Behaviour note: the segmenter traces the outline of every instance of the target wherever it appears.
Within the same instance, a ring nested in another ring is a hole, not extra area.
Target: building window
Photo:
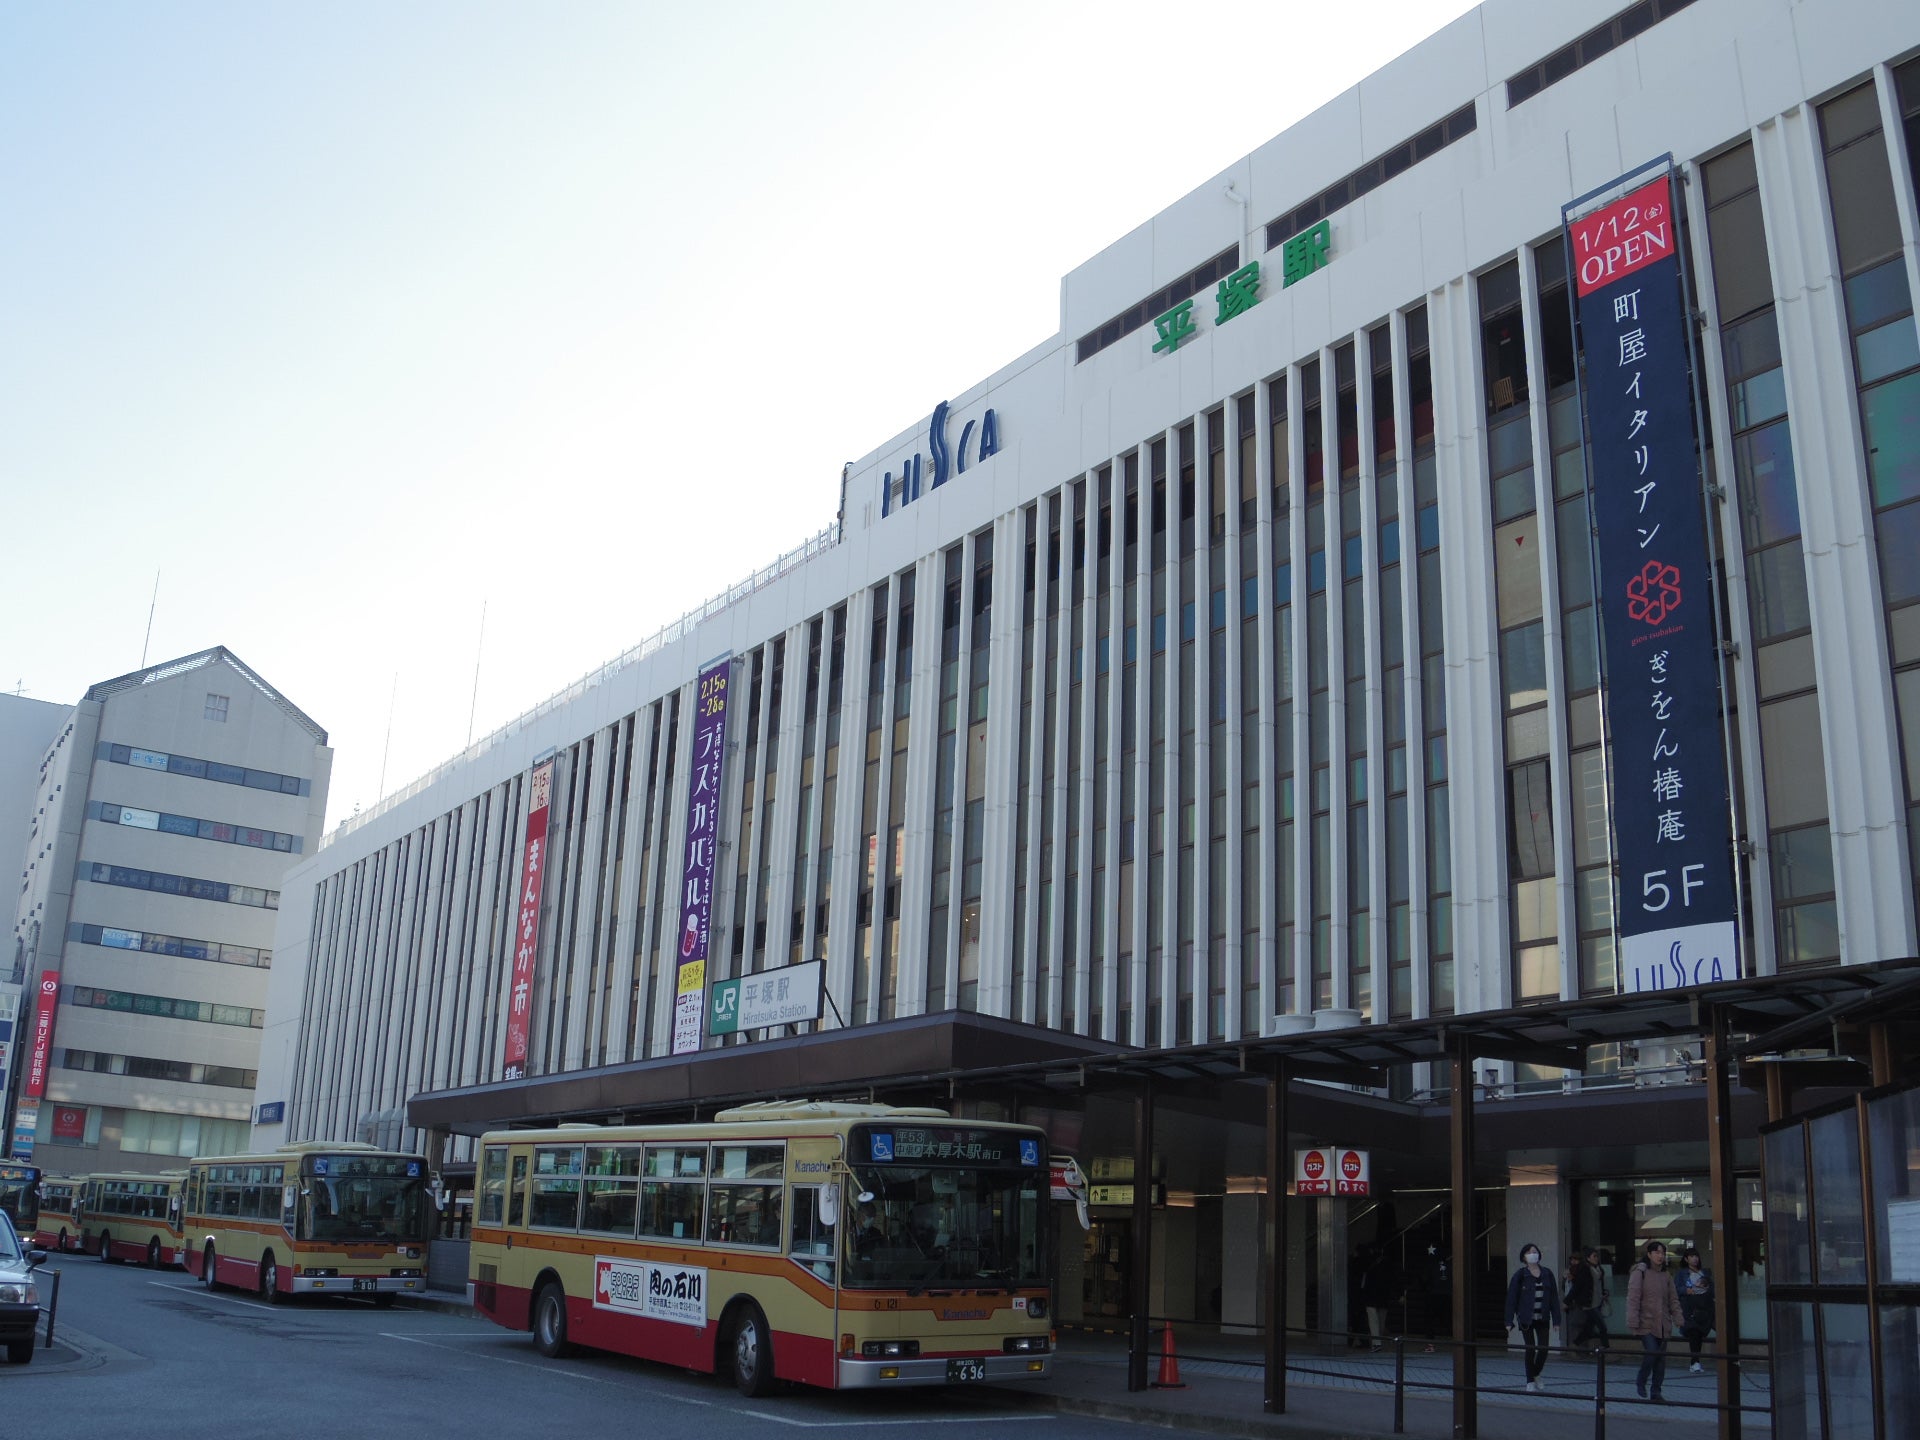
[[[206,697],[204,712],[204,718],[210,721],[225,723],[228,717],[229,697],[210,693]]]

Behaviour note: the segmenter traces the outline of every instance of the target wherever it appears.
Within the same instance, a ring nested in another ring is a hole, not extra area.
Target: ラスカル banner
[[[1671,171],[1664,165],[1626,177],[1567,210],[1565,221],[1586,377],[1592,507],[1608,714],[1612,736],[1613,848],[1620,878],[1616,914],[1621,989],[1632,991],[1673,988],[1729,978],[1738,973],[1735,896],[1710,565],[1702,503]]]
[[[706,972],[720,821],[731,658],[722,658],[700,673],[696,693],[683,872],[679,962],[677,967],[672,1050],[675,1055],[699,1051],[706,998]]]
[[[535,765],[529,784],[529,800],[516,926],[513,937],[514,957],[511,978],[504,1076],[508,1081],[526,1078],[533,980],[536,971],[541,899],[546,862],[546,843],[554,762],[550,756]]]

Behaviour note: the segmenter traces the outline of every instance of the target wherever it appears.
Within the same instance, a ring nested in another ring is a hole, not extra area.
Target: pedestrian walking
[[[1609,1338],[1607,1316],[1610,1312],[1610,1288],[1601,1254],[1597,1247],[1590,1247],[1575,1257],[1568,1270],[1563,1298],[1566,1307],[1568,1344],[1577,1349],[1591,1346],[1596,1350],[1605,1346]]]
[[[1667,1269],[1667,1250],[1663,1243],[1651,1240],[1644,1248],[1644,1259],[1634,1266],[1630,1276],[1627,1307],[1629,1332],[1642,1340],[1643,1357],[1637,1378],[1637,1392],[1641,1397],[1661,1402],[1666,1350],[1672,1331],[1683,1322],[1683,1314],[1672,1276]]]
[[[1539,1390],[1538,1379],[1546,1361],[1550,1340],[1550,1327],[1563,1323],[1559,1290],[1554,1274],[1542,1266],[1540,1249],[1529,1243],[1521,1250],[1522,1263],[1510,1280],[1505,1310],[1507,1328],[1520,1330],[1523,1339],[1526,1389],[1531,1392]]]
[[[1702,1373],[1701,1352],[1708,1334],[1716,1328],[1715,1289],[1712,1273],[1704,1269],[1702,1257],[1696,1248],[1688,1247],[1682,1253],[1682,1267],[1675,1280],[1683,1317],[1681,1329],[1690,1349],[1689,1373]]]

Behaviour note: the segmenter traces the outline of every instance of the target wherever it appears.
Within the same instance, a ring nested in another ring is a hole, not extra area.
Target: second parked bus
[[[151,1268],[178,1265],[183,1260],[182,1195],[186,1170],[157,1173],[92,1174],[67,1183],[77,1186],[78,1202],[75,1219],[85,1252],[109,1261],[143,1262]]]
[[[263,1154],[197,1158],[189,1164],[184,1221],[187,1267],[210,1289],[223,1284],[255,1291],[272,1304],[301,1293],[361,1295],[384,1307],[399,1294],[425,1290],[428,1240],[435,1212],[426,1158],[352,1142],[297,1142]]]
[[[40,1186],[38,1220],[30,1233],[33,1246],[64,1252],[81,1248],[81,1230],[78,1222],[80,1193],[85,1177],[44,1179]]]

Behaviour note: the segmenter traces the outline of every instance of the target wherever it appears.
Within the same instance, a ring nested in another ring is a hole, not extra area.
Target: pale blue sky
[[[336,755],[330,824],[403,784],[464,746],[483,600],[487,613],[475,735],[485,734],[833,521],[842,462],[864,455],[1057,329],[1059,277],[1176,198],[1461,12],[1467,0],[1358,0],[1346,5],[951,4],[55,3],[15,0],[0,11],[0,690],[71,704],[90,683],[138,668],[156,570],[162,572],[150,662],[225,643],[330,731]],[[689,544],[692,524],[717,493],[725,497],[725,542]]]

